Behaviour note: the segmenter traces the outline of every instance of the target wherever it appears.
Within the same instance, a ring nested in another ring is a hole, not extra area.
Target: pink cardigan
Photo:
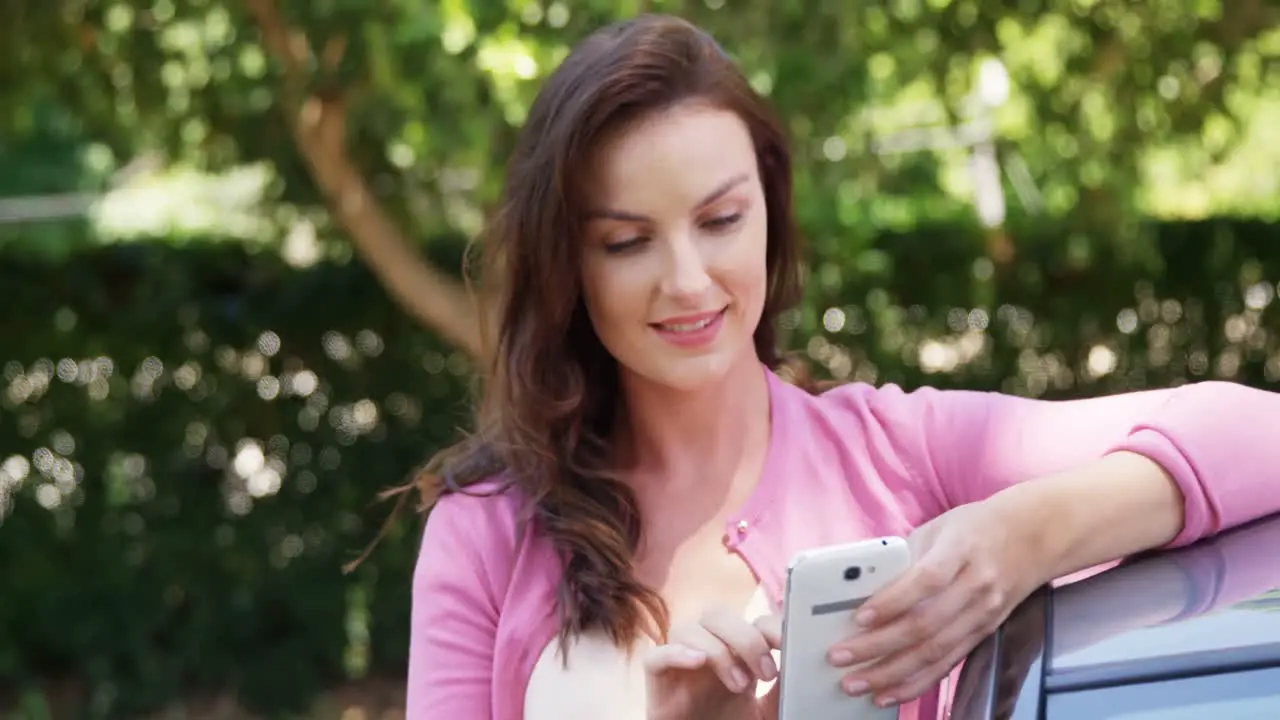
[[[788,558],[801,549],[883,535],[902,535],[952,507],[985,498],[1015,483],[1077,466],[1115,450],[1134,451],[1157,461],[1175,477],[1185,497],[1185,523],[1173,545],[1181,545],[1280,510],[1280,395],[1220,381],[1077,401],[1040,401],[992,393],[922,389],[908,394],[895,386],[846,385],[814,397],[769,373],[773,433],[761,480],[753,495],[725,527],[725,544],[744,558],[776,605],[780,606]],[[451,494],[440,502],[427,522],[414,582],[407,706],[409,720],[520,720],[532,666],[556,633],[556,589],[561,566],[547,540],[518,526],[516,492],[490,497]],[[937,718],[942,704],[938,692],[903,707],[902,718]]]

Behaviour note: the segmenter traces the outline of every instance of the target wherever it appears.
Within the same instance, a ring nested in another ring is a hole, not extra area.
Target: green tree
[[[1000,58],[1011,74],[1013,93],[996,117],[1001,153],[1019,155],[1042,194],[1050,218],[1110,232],[1141,215],[1140,194],[1153,183],[1142,171],[1152,151],[1191,142],[1201,165],[1216,163],[1245,137],[1240,124],[1269,92],[1280,45],[1276,7],[1265,0],[1020,0],[899,0],[886,4],[776,0],[768,2],[685,1],[375,0],[7,0],[0,49],[0,138],[30,129],[30,108],[52,102],[70,112],[83,136],[119,164],[148,151],[207,170],[258,162],[274,173],[270,205],[283,222],[312,217],[337,253],[351,247],[408,313],[469,353],[478,350],[478,317],[454,269],[437,261],[458,258],[461,244],[476,236],[496,197],[505,158],[538,85],[582,34],[604,23],[645,10],[679,13],[708,28],[737,57],[757,88],[771,96],[789,120],[796,143],[801,216],[814,246],[816,272],[839,273],[868,262],[869,239],[882,230],[970,214],[962,150],[884,156],[870,151],[886,134],[925,122],[955,123],[982,59]]]

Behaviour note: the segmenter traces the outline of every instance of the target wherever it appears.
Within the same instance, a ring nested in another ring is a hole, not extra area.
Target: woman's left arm
[[[941,508],[950,509],[995,496],[1031,480],[1045,480],[1016,492],[1032,496],[1030,505],[1048,506],[1056,526],[1074,519],[1107,531],[1120,529],[1106,521],[1114,515],[1133,523],[1153,512],[1166,520],[1180,514],[1172,537],[1158,538],[1161,523],[1154,518],[1145,548],[1168,544],[1181,546],[1280,509],[1280,394],[1225,382],[1203,382],[1166,390],[1147,391],[1071,401],[1044,401],[991,393],[925,390],[908,393],[884,388],[870,406],[906,457],[919,459],[911,467]],[[1178,492],[1168,492],[1171,480]]]
[[[865,399],[876,433],[870,439],[893,449],[939,513],[909,537],[916,560],[910,571],[865,603],[858,616],[866,631],[832,648],[831,660],[837,667],[876,661],[846,677],[846,688],[853,694],[872,692],[884,702],[914,698],[935,684],[1037,586],[1064,575],[1151,548],[1186,544],[1280,510],[1280,395],[1229,383],[1208,382],[1176,388],[1073,401],[1041,401],[990,393],[922,390],[907,394],[890,386]]]

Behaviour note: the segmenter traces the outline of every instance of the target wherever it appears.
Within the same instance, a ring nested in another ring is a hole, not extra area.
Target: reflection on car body
[[[1280,516],[1256,522],[1187,548],[1142,557],[1076,583],[1038,591],[1017,609],[1007,622],[970,655],[958,680],[951,720],[1119,720],[1192,719],[1235,720],[1280,718]]]

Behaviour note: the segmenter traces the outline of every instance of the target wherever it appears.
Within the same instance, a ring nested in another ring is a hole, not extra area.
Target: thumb
[[[771,649],[780,649],[782,645],[782,616],[779,614],[769,614],[756,619],[753,624],[767,642]]]

